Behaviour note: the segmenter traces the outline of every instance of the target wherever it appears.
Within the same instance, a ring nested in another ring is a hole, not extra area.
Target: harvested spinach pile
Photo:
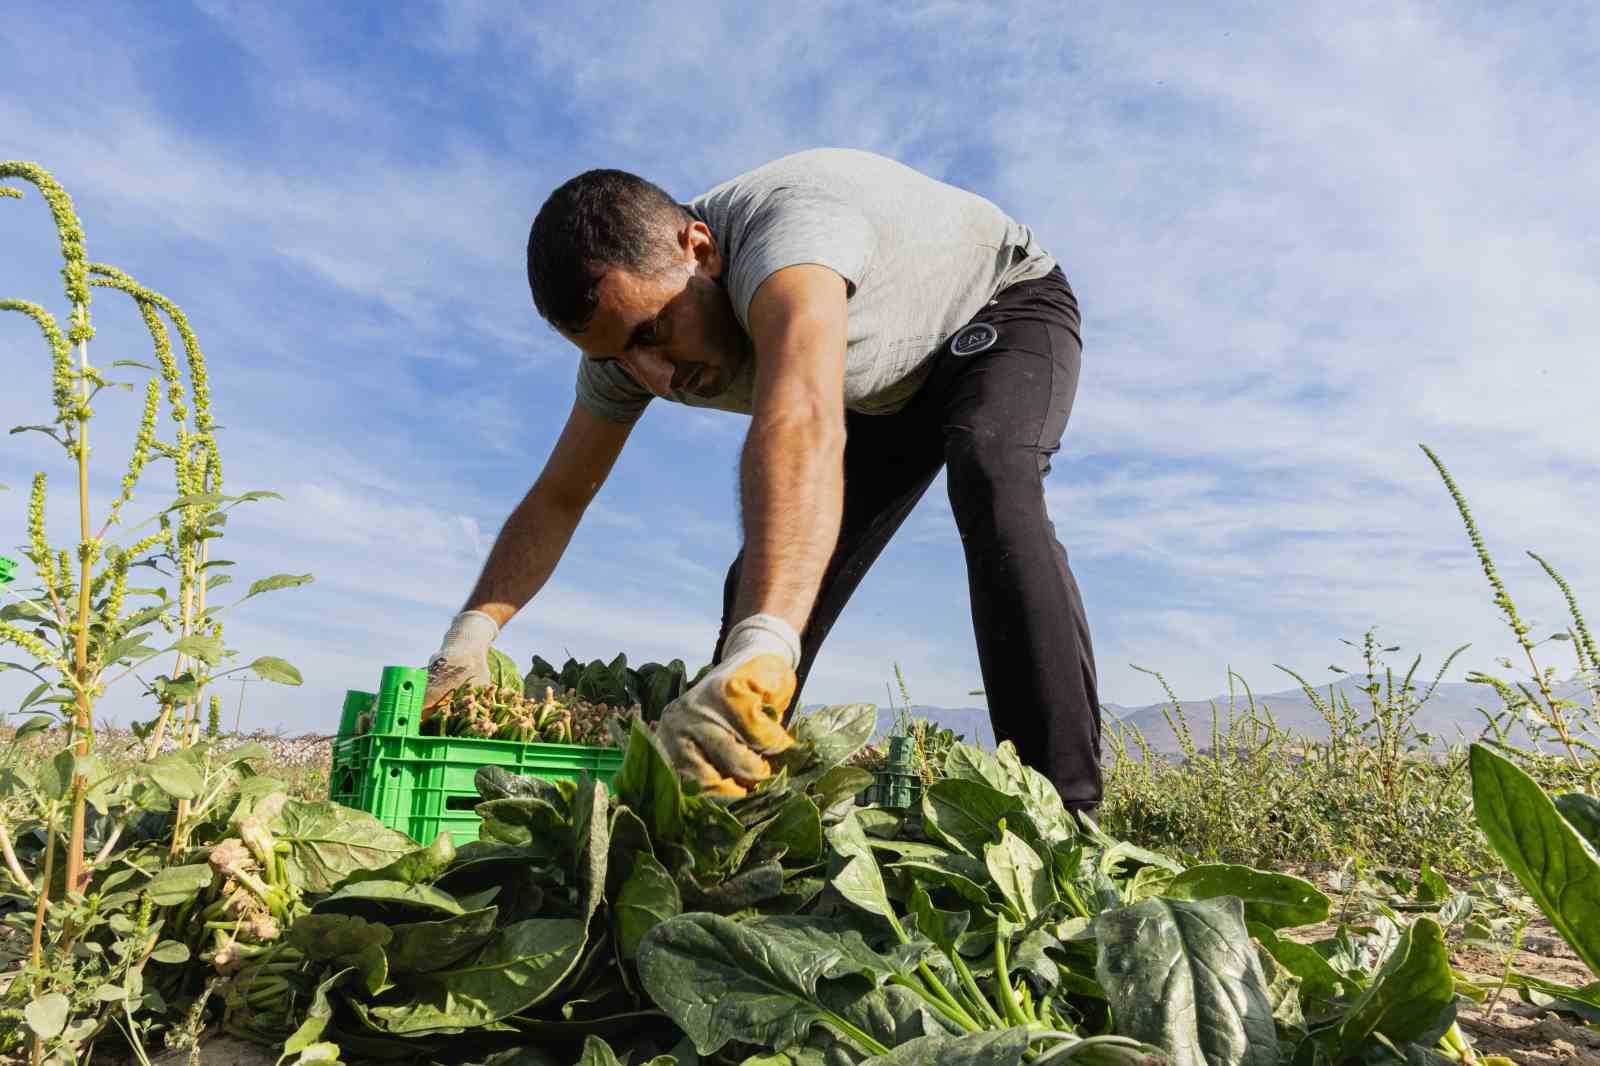
[[[583,699],[568,691],[558,696],[553,688],[545,688],[542,698],[528,698],[516,692],[491,685],[459,688],[430,711],[419,728],[422,735],[451,736],[531,742],[610,746],[618,739],[612,725],[642,714],[640,706],[618,707]]]
[[[680,659],[667,664],[648,663],[634,671],[621,653],[609,663],[596,659],[586,664],[570,658],[559,671],[537,654],[526,677],[519,676],[511,658],[493,648],[489,653],[491,684],[459,688],[426,713],[419,730],[424,735],[600,746],[616,746],[628,732],[628,720],[637,716],[654,723],[669,702],[679,697],[686,686],[686,668]]]
[[[1387,919],[1307,946],[1282,931],[1327,919],[1331,904],[1309,882],[1232,865],[1186,868],[1068,816],[1052,788],[1005,747],[992,754],[957,744],[915,813],[856,806],[869,775],[848,763],[873,731],[873,708],[845,705],[803,716],[772,780],[735,802],[698,795],[672,771],[647,725],[635,720],[614,782],[553,783],[487,768],[478,775],[484,838],[451,854],[445,841],[398,855],[350,827],[292,835],[282,848],[302,867],[309,837],[322,875],[295,897],[301,913],[275,946],[251,945],[251,970],[235,971],[225,989],[235,1031],[281,1039],[294,1062],[389,1058],[446,1063],[584,1063],[911,1064],[1111,1063],[1248,1064],[1460,1060],[1451,972],[1437,921]]]

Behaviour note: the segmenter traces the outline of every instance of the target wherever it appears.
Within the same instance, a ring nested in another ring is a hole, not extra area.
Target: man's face
[[[674,390],[710,397],[724,391],[749,354],[749,341],[732,310],[728,294],[718,282],[723,263],[705,224],[695,221],[681,230],[669,265],[651,277],[618,266],[607,270],[598,287],[598,305],[586,329],[579,334],[560,331],[591,359],[618,361],[633,378],[656,395],[668,399]]]

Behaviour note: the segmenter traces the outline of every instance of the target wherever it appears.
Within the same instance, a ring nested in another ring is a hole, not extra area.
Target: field
[[[327,739],[223,735],[215,683],[240,670],[282,685],[301,683],[292,663],[231,649],[222,635],[228,609],[312,581],[311,574],[269,573],[233,596],[216,552],[228,527],[270,492],[226,493],[206,360],[182,310],[116,268],[89,261],[71,198],[38,166],[8,162],[0,175],[42,195],[58,225],[71,315],[64,326],[37,303],[0,301],[37,324],[51,361],[53,413],[31,428],[60,444],[77,483],[62,496],[39,473],[28,496],[24,579],[2,592],[0,644],[35,683],[10,720],[0,761],[0,1056],[35,1063],[184,1061],[317,1063],[404,1060],[470,1066],[780,1064],[1183,1066],[1582,1062],[1600,1057],[1600,654],[1567,581],[1535,554],[1570,609],[1562,628],[1541,638],[1523,623],[1451,474],[1428,448],[1523,660],[1469,676],[1486,694],[1483,734],[1443,751],[1416,721],[1456,655],[1427,671],[1365,636],[1362,697],[1304,687],[1328,731],[1315,741],[1283,729],[1238,677],[1233,700],[1197,721],[1169,691],[1177,757],[1155,754],[1138,731],[1111,729],[1105,754],[1108,794],[1098,820],[1075,817],[1011,746],[982,749],[914,717],[896,723],[917,795],[906,805],[868,788],[890,771],[870,704],[831,706],[797,716],[772,778],[737,800],[705,795],[671,769],[653,729],[663,707],[686,683],[684,664],[515,664],[498,655],[493,686],[459,694],[429,728],[464,739],[585,741],[621,749],[615,776],[556,781],[483,767],[466,802],[482,821],[479,840],[417,839],[329,799]],[[115,496],[92,494],[88,438],[94,398],[132,371],[146,372],[143,415]],[[154,362],[89,363],[91,285],[134,300],[149,330]],[[97,727],[96,701],[116,683],[143,684],[149,715],[128,733]],[[65,498],[77,520],[78,540],[52,544],[45,512]],[[377,730],[381,711],[367,708],[358,731]]]

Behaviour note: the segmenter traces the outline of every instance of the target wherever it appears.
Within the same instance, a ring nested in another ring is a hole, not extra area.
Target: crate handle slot
[[[447,798],[445,804],[446,810],[455,811],[472,811],[482,801],[481,797],[474,795],[455,795]]]

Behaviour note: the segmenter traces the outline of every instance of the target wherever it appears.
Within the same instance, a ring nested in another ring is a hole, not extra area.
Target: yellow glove
[[[757,614],[731,628],[719,663],[700,681],[663,711],[658,736],[678,772],[699,782],[707,793],[737,797],[772,774],[766,757],[782,752],[794,743],[781,721],[796,688],[795,666],[799,655],[799,636],[788,622],[771,615]]]

